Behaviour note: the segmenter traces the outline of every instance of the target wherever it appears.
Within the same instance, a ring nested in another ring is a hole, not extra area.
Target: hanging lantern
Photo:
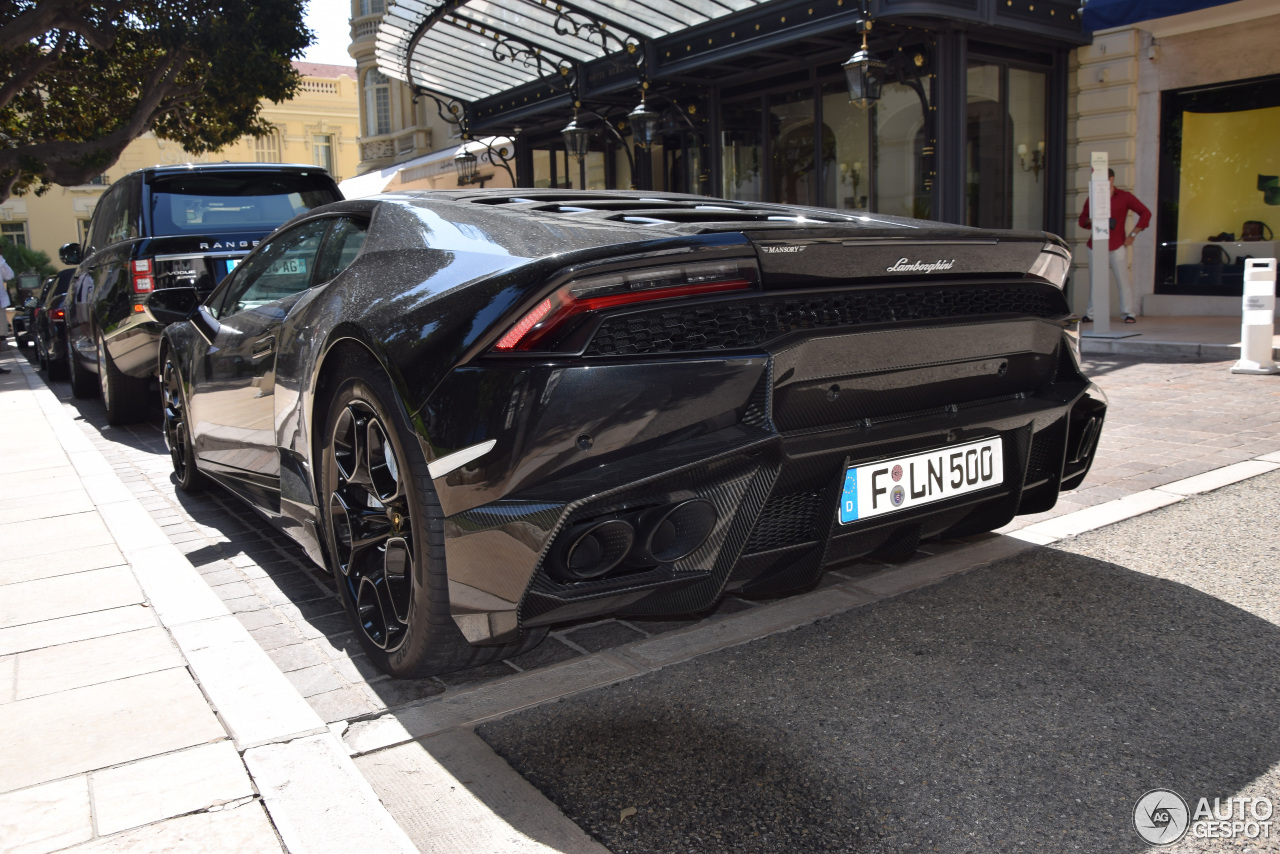
[[[574,117],[571,121],[561,132],[567,153],[581,161],[587,154],[589,149],[590,131],[578,123],[577,110],[575,109]]]
[[[870,28],[870,22],[867,22],[863,31],[861,48],[847,61],[843,65],[846,74],[849,93],[851,102],[861,108],[867,108],[880,99],[887,66],[885,62],[875,58],[869,51],[867,43],[867,32]]]
[[[642,100],[628,116],[634,140],[642,148],[647,149],[656,141],[661,120],[661,113],[647,109],[643,93]]]
[[[456,152],[453,159],[459,185],[466,185],[475,182],[478,174],[478,159],[476,155],[467,149],[465,142]]]

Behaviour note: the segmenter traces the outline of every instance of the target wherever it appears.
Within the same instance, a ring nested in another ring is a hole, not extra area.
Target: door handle
[[[275,335],[265,337],[254,342],[252,349],[252,354],[253,358],[258,358],[269,354],[274,350]]]

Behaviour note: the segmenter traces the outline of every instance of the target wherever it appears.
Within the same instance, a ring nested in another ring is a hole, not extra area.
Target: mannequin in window
[[[1116,188],[1114,170],[1108,169],[1111,211],[1108,256],[1112,279],[1118,285],[1120,307],[1124,323],[1136,323],[1132,308],[1131,288],[1128,277],[1128,259],[1126,249],[1134,244],[1136,236],[1148,228],[1151,218],[1151,211],[1130,192]],[[1085,204],[1079,219],[1079,225],[1091,232],[1092,224],[1088,199]],[[1092,290],[1090,290],[1088,306],[1082,321],[1091,323],[1094,310]],[[1132,231],[1127,231],[1127,221],[1130,211],[1139,217]],[[1089,259],[1092,279],[1093,252],[1089,252]],[[1092,237],[1086,245],[1092,250]]]

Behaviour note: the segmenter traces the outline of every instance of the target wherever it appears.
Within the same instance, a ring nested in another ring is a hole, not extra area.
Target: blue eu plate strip
[[[840,522],[844,524],[858,519],[857,471],[854,467],[847,470],[842,493],[840,507]]]

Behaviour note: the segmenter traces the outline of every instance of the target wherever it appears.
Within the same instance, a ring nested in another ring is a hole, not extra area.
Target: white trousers
[[[1133,315],[1128,274],[1128,260],[1126,248],[1122,245],[1119,249],[1108,252],[1111,275],[1111,280],[1119,287],[1119,299],[1121,315]],[[1090,281],[1088,305],[1086,313],[1089,317],[1094,317],[1094,309],[1092,285],[1094,258],[1094,253],[1092,249],[1087,249],[1090,269]],[[1109,299],[1107,309],[1110,310]]]

